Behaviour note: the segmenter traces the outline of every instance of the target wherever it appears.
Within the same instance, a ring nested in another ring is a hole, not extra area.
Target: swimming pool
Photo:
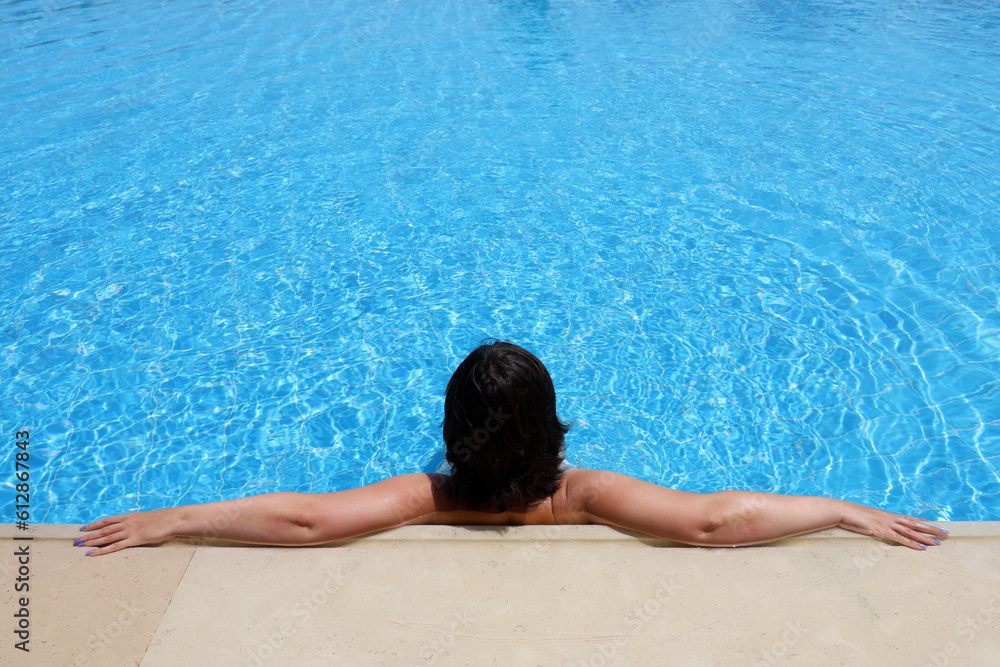
[[[31,428],[32,521],[80,522],[108,514],[280,490],[327,491],[441,466],[440,414],[450,370],[486,335],[512,340],[535,352],[554,374],[561,416],[576,423],[567,440],[568,460],[694,491],[738,488],[836,496],[934,519],[1000,519],[1000,214],[997,161],[1000,148],[1000,9],[988,2],[757,2],[527,1],[177,2],[18,2],[0,6],[2,160],[0,369],[3,430],[12,451],[15,430]],[[12,490],[3,520],[14,517]]]

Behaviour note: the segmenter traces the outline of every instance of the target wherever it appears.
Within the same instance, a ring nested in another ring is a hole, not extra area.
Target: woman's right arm
[[[220,502],[161,509],[107,517],[83,527],[84,535],[75,541],[74,545],[92,548],[86,555],[99,556],[133,546],[160,543],[175,537],[213,538],[247,543],[277,545],[299,545],[320,544],[370,533],[409,523],[435,522],[439,512],[452,510],[453,501],[451,487],[446,476],[417,473],[393,477],[364,487],[323,494],[293,493],[273,493]]]
[[[591,522],[611,525],[689,544],[705,546],[732,546],[764,542],[838,526],[847,530],[890,540],[917,550],[940,543],[934,538],[948,533],[917,518],[893,514],[862,505],[824,497],[796,496],[740,491],[725,491],[705,494],[684,492],[659,486],[620,474],[591,470],[579,470],[566,489],[575,499],[574,504],[583,510]]]

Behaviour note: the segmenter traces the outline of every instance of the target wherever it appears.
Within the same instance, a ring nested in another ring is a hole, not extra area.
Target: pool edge
[[[985,592],[1000,590],[1000,522],[938,522],[953,534],[942,546],[919,553],[834,528],[760,547],[654,549],[674,543],[643,539],[602,526],[515,527],[502,530],[445,526],[405,527],[328,547],[298,548],[227,546],[195,540],[174,540],[160,547],[133,549],[102,558],[87,558],[68,541],[79,534],[77,525],[39,524],[26,533],[0,523],[5,555],[0,567],[7,589],[2,610],[10,623],[19,605],[11,586],[17,575],[15,548],[29,548],[31,654],[15,653],[10,639],[0,646],[0,658],[17,657],[17,664],[99,664],[116,655],[128,664],[159,665],[198,659],[227,664],[318,664],[334,646],[339,660],[372,664],[463,664],[476,655],[500,665],[527,659],[569,664],[641,664],[666,646],[676,656],[720,662],[776,663],[777,652],[816,665],[903,657],[923,664],[960,655],[966,665],[1000,638],[1000,600]],[[555,639],[504,615],[512,609],[550,619]],[[214,627],[215,645],[204,642],[205,626]]]

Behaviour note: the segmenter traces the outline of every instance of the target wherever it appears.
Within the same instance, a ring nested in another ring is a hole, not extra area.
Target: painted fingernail
[[[87,525],[85,525],[79,528],[79,531],[82,532],[87,530],[89,524]]]
[[[93,553],[94,555],[95,550],[93,550],[86,552],[85,556],[91,556]]]
[[[85,543],[82,538],[76,538],[73,542],[74,547],[75,546],[83,546]]]
[[[947,535],[948,534],[950,534],[950,532],[946,530],[942,529],[939,529],[941,532]]]
[[[936,545],[940,546],[941,542],[936,539],[932,539],[932,540]]]

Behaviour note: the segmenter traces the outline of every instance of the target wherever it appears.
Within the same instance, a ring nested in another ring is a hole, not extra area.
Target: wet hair
[[[557,417],[555,391],[550,375],[541,361],[528,351],[511,343],[487,339],[462,362],[449,381],[446,392],[444,420],[442,424],[448,462],[460,496],[478,509],[495,507],[499,511],[540,500],[549,496],[555,491],[562,473],[564,437],[570,428]]]

